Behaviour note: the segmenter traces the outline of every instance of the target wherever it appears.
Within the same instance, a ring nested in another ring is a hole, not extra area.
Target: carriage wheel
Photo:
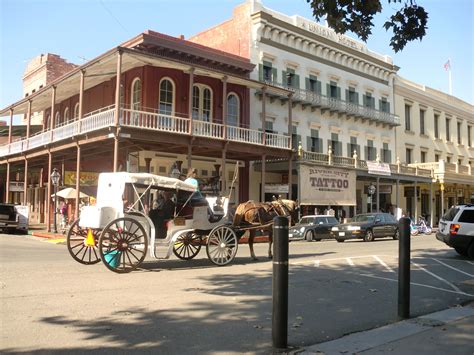
[[[211,231],[208,237],[207,245],[207,249],[206,249],[209,260],[213,263],[219,266],[223,266],[228,264],[234,259],[237,252],[238,246],[238,239],[236,234],[234,230],[227,226],[218,226]]]
[[[99,252],[97,246],[97,242],[99,238],[99,230],[88,228],[81,228],[79,225],[79,219],[76,219],[71,226],[68,231],[66,239],[68,250],[73,259],[82,264],[89,265],[100,262]]]
[[[122,217],[114,220],[107,225],[101,233],[98,245],[101,259],[109,270],[119,273],[127,273],[137,268],[144,261],[148,247],[148,238],[144,228],[139,222],[132,218],[126,217]]]
[[[191,232],[185,233],[180,235],[175,242],[173,247],[173,251],[174,255],[183,260],[190,260],[194,258],[199,252],[201,248],[201,244],[202,240],[201,236]]]

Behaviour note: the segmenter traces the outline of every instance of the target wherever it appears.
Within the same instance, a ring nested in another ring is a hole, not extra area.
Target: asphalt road
[[[179,354],[208,353],[271,353],[272,285],[272,264],[266,257],[267,244],[256,245],[256,252],[261,261],[250,261],[248,245],[240,245],[235,263],[226,267],[212,266],[203,250],[193,261],[147,259],[142,269],[123,275],[112,273],[101,264],[87,266],[77,263],[70,257],[64,244],[56,244],[31,237],[0,235],[0,350],[4,353],[22,352],[35,353],[128,353],[133,352]],[[340,337],[345,334],[391,323],[397,320],[398,241],[386,239],[368,243],[357,241],[338,242],[290,242],[289,328],[288,343],[294,349]],[[412,238],[411,315],[416,316],[442,309],[474,299],[474,262],[460,257],[451,249],[436,240],[434,235]]]

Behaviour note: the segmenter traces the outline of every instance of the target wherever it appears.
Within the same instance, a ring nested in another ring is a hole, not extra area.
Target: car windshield
[[[453,221],[459,210],[459,208],[453,207],[452,207],[443,215],[442,219],[444,219],[446,221]]]
[[[360,216],[356,216],[351,220],[354,222],[373,222],[375,218],[375,216],[373,215],[358,215]]]
[[[310,224],[314,222],[314,218],[312,217],[302,217],[299,223],[300,224]]]

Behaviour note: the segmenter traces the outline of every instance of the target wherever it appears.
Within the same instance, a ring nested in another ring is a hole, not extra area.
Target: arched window
[[[76,103],[76,104],[74,108],[74,120],[77,120],[79,116],[79,103]]]
[[[61,118],[59,110],[57,113],[56,111],[55,118],[55,127],[61,126],[60,125],[61,121],[60,123]]]
[[[240,107],[239,100],[238,96],[234,93],[230,93],[227,97],[227,111],[226,124],[230,126],[237,126],[239,125],[240,117]]]
[[[192,114],[194,119],[200,120],[208,122],[212,121],[212,102],[213,98],[212,95],[212,91],[209,87],[199,84],[193,85],[193,107]]]
[[[63,115],[64,124],[67,124],[69,121],[69,109],[67,106],[64,111],[64,117]]]
[[[131,107],[132,110],[139,110],[141,107],[141,98],[142,90],[141,81],[139,78],[135,78],[132,84]]]
[[[164,78],[160,81],[159,90],[159,114],[174,115],[174,84],[172,80],[168,78]]]

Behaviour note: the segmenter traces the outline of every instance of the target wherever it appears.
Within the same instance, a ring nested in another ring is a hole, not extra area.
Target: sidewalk
[[[474,303],[461,307],[452,308],[441,311],[362,332],[350,334],[341,338],[308,347],[302,351],[296,351],[295,354],[316,354],[320,355],[341,354],[418,354],[474,354]]]
[[[46,227],[45,225],[41,224],[36,224],[38,225],[32,224],[34,225],[29,225],[28,234],[37,237],[51,239],[65,239],[66,235],[64,234],[51,232],[47,232]]]

